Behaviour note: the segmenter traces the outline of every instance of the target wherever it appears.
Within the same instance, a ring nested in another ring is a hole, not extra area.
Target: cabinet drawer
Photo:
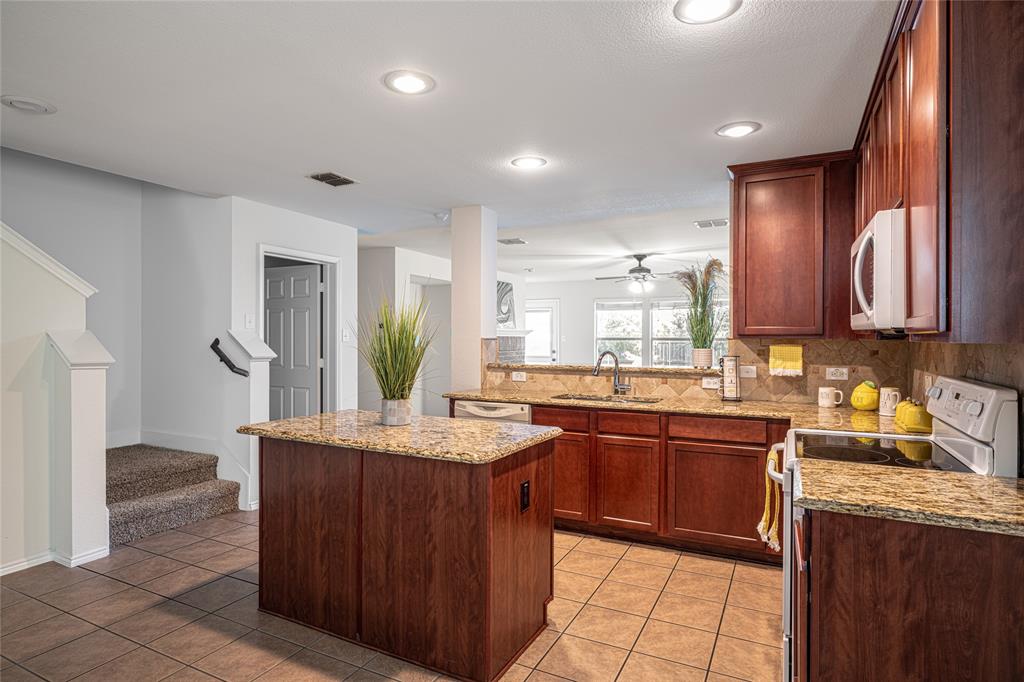
[[[559,427],[565,431],[587,433],[589,432],[590,412],[585,410],[543,407],[534,407],[532,411],[532,423],[536,425]]]
[[[613,412],[599,411],[598,416],[598,433],[650,436],[656,437],[660,436],[660,420],[657,414],[645,414],[626,412]]]
[[[767,423],[762,420],[755,420],[689,416],[671,416],[669,420],[669,437],[715,441],[749,443],[767,443]]]

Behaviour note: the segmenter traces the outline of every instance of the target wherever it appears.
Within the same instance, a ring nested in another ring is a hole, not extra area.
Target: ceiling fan
[[[661,255],[659,254],[631,254],[630,258],[636,259],[637,265],[629,269],[626,274],[617,276],[605,276],[595,277],[595,280],[612,280],[618,282],[627,282],[639,284],[642,289],[644,284],[659,277],[670,277],[674,275],[674,272],[667,272],[655,273],[648,267],[644,265],[644,260],[652,255]]]

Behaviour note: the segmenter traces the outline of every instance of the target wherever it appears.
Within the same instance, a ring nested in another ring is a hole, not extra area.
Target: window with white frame
[[[613,350],[620,358],[622,365],[667,367],[681,367],[692,366],[692,344],[686,324],[689,306],[685,299],[667,299],[625,300],[603,300],[595,302],[595,357],[605,350]],[[716,303],[725,316],[713,347],[717,358],[727,353],[727,341],[729,334],[727,309],[728,299],[723,295]]]
[[[531,332],[525,336],[525,359],[528,364],[543,364],[554,363],[558,361],[559,321],[559,301],[555,299],[528,299],[525,303],[525,328]]]

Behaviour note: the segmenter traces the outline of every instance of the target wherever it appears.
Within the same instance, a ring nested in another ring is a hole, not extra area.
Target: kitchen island
[[[349,410],[240,427],[238,432],[260,437],[260,609],[462,679],[487,682],[497,678],[546,627],[546,606],[552,597],[552,450],[559,428],[418,416],[409,427],[384,427],[377,412]]]

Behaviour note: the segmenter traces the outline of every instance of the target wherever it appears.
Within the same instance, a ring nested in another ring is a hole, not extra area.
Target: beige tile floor
[[[432,672],[258,611],[257,513],[237,512],[158,535],[114,550],[109,557],[75,569],[48,563],[0,579],[0,678],[6,682],[37,679],[118,682],[216,680],[397,680],[404,682],[443,680]],[[504,676],[503,682],[542,681],[774,680],[780,678],[781,573],[778,569],[560,532],[555,537],[555,598],[549,608],[549,626]]]

